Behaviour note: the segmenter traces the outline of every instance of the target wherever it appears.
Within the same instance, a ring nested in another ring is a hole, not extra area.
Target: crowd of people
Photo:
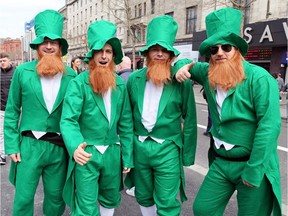
[[[42,179],[44,191],[43,206],[43,214],[47,216],[63,215],[67,203],[73,215],[112,216],[122,200],[120,191],[125,187],[133,188],[133,193],[143,216],[179,216],[181,212],[181,202],[186,201],[184,167],[195,164],[197,136],[196,104],[191,79],[202,85],[209,108],[209,125],[204,135],[210,135],[209,170],[198,192],[192,208],[194,215],[222,215],[231,196],[237,189],[238,215],[281,215],[281,193],[280,174],[277,144],[281,123],[277,82],[265,69],[247,62],[243,58],[248,50],[248,44],[240,35],[242,14],[239,10],[231,8],[223,8],[206,15],[207,39],[202,42],[199,49],[200,54],[210,58],[209,62],[193,62],[189,59],[182,59],[173,64],[174,59],[181,53],[173,47],[178,29],[178,24],[171,16],[165,15],[154,17],[147,25],[146,45],[139,51],[146,61],[145,67],[135,71],[131,70],[131,60],[123,54],[121,42],[116,35],[116,25],[110,21],[102,20],[93,22],[88,26],[87,37],[89,50],[84,60],[87,64],[87,70],[81,71],[81,59],[77,57],[73,58],[70,67],[64,64],[61,57],[67,54],[68,46],[66,39],[62,37],[64,18],[58,11],[46,10],[37,14],[34,20],[36,37],[30,44],[31,49],[36,50],[38,58],[14,68],[9,62],[9,56],[1,54],[1,134],[0,163],[5,164],[7,154],[11,161],[9,180],[15,187],[13,215],[34,215],[34,198],[39,180]],[[287,85],[280,88],[280,94],[287,90]],[[4,134],[5,153],[3,145],[3,128]]]

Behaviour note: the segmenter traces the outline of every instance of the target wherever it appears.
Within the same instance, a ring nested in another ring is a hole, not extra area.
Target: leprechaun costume
[[[115,73],[116,84],[115,88],[111,88],[105,94],[95,93],[91,87],[89,79],[89,70],[80,74],[70,83],[65,97],[61,122],[61,131],[63,135],[67,149],[70,155],[68,173],[63,195],[66,202],[70,207],[73,215],[91,215],[95,216],[99,215],[99,209],[96,202],[100,203],[100,211],[101,215],[113,215],[114,209],[120,204],[121,196],[119,191],[122,187],[122,168],[133,168],[133,125],[130,105],[125,82]],[[123,57],[121,45],[119,39],[115,37],[116,31],[116,27],[113,23],[103,20],[91,24],[88,29],[88,44],[90,51],[87,53],[85,61],[94,61],[94,53],[104,53],[103,48],[108,44],[112,47],[113,53],[114,63],[119,64]],[[73,155],[78,146],[84,142],[86,142],[85,152],[93,155],[83,167],[74,161]]]
[[[197,63],[190,70],[192,79],[204,86],[212,118],[212,127],[210,132],[213,137],[212,150],[215,158],[203,182],[195,200],[193,208],[195,215],[222,215],[231,196],[237,189],[238,214],[243,216],[250,215],[271,215],[272,209],[274,215],[281,216],[281,191],[279,162],[277,150],[277,145],[281,124],[277,83],[273,77],[264,69],[243,60],[245,79],[229,90],[221,106],[219,90],[210,87],[208,76],[209,63]],[[210,57],[210,47],[223,44],[233,45],[244,57],[248,50],[248,44],[239,36],[241,23],[242,13],[238,10],[230,8],[224,8],[211,13],[206,17],[207,39],[202,42],[199,50],[200,54]],[[179,60],[174,68],[175,72],[184,65],[191,62],[190,60]],[[253,186],[246,186],[243,181]]]
[[[34,209],[34,198],[40,177],[42,176],[44,192],[43,214],[49,216],[62,215],[65,209],[65,204],[62,198],[62,193],[66,176],[68,160],[68,155],[64,145],[63,140],[60,134],[60,120],[62,109],[62,104],[68,83],[75,77],[75,73],[69,67],[65,67],[66,71],[61,71],[53,77],[47,78],[38,75],[36,68],[39,60],[34,61],[22,64],[16,68],[11,84],[6,110],[4,127],[6,155],[20,154],[22,160],[16,163],[12,161],[11,166],[9,179],[15,187],[15,195],[14,200],[13,215],[33,215]],[[62,32],[64,17],[56,11],[51,10],[47,10],[38,14],[35,18],[35,31],[37,38],[30,45],[32,49],[37,49],[38,45],[42,44],[46,38],[53,40],[58,40],[64,56],[67,53],[68,45],[66,40],[62,38]],[[48,79],[53,81],[55,89],[48,88],[44,89],[42,86]],[[56,91],[56,86],[60,89]]]
[[[180,204],[176,197],[180,190],[181,201],[186,201],[185,191],[185,182],[183,166],[188,166],[194,163],[196,147],[197,130],[195,101],[191,82],[178,83],[174,80],[160,86],[155,87],[147,77],[147,66],[132,73],[129,77],[127,85],[133,114],[134,125],[134,161],[135,167],[129,178],[126,179],[126,184],[130,187],[135,183],[135,197],[140,206],[143,215],[156,215],[155,210],[155,203],[157,208],[157,215],[175,216],[180,214],[181,209]],[[159,45],[169,51],[171,56],[177,56],[181,53],[173,47],[178,27],[174,19],[170,16],[165,15],[154,18],[149,22],[147,30],[147,45],[140,51],[142,55],[147,56],[149,49],[155,45]],[[153,111],[147,115],[147,111],[149,109],[158,111]],[[155,114],[155,118],[149,118]],[[183,128],[181,124],[184,119]]]

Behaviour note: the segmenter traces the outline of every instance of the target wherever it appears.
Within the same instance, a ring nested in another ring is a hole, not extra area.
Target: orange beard
[[[38,49],[37,52],[39,61],[36,67],[39,76],[41,76],[42,75],[46,77],[51,77],[55,75],[60,72],[65,72],[65,66],[61,58],[62,55],[60,49],[59,52],[54,55],[43,55]]]
[[[171,64],[172,60],[170,59],[163,61],[153,61],[148,55],[147,58],[147,73],[146,75],[148,80],[150,80],[157,86],[168,83],[170,80],[171,82]]]
[[[233,88],[238,84],[242,82],[245,78],[245,75],[243,66],[242,57],[239,51],[236,51],[235,55],[229,60],[225,62],[221,62],[217,63],[212,61],[212,57],[210,60],[210,65],[208,75],[209,82],[212,88],[220,87],[224,90],[228,91],[229,89]]]
[[[110,87],[115,88],[116,81],[114,71],[115,66],[114,62],[111,62],[108,67],[98,66],[96,64],[94,60],[92,58],[89,62],[89,67],[90,77],[89,75],[90,84],[94,92],[95,92],[98,94],[102,94],[106,92],[107,92]]]

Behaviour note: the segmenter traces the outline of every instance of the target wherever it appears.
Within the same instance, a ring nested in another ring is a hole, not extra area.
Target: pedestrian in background
[[[213,149],[216,157],[209,169],[194,201],[193,210],[195,216],[200,215],[211,216],[222,215],[231,196],[237,189],[238,215],[272,215],[281,216],[281,191],[279,162],[277,148],[277,144],[281,126],[279,98],[274,96],[279,94],[276,80],[263,68],[246,62],[243,57],[248,52],[248,44],[240,35],[242,12],[232,8],[224,8],[211,12],[206,18],[207,39],[202,42],[199,49],[200,54],[211,58],[209,63],[191,63],[191,60],[183,59],[176,63],[174,72],[178,71],[175,76],[178,81],[183,81],[190,77],[202,85],[205,89],[213,123],[210,132],[214,140]]]
[[[62,104],[68,83],[76,76],[70,67],[64,65],[61,57],[67,53],[68,45],[66,40],[62,36],[64,17],[56,11],[52,10],[46,10],[36,15],[35,20],[35,32],[37,37],[30,43],[30,47],[36,50],[38,59],[18,66],[15,71],[11,84],[5,114],[4,129],[6,154],[12,159],[9,178],[11,182],[15,187],[15,191],[13,211],[13,216],[34,215],[34,197],[41,176],[42,178],[44,192],[43,211],[43,215],[50,216],[61,216],[65,210],[65,204],[62,197],[62,193],[65,181],[68,161],[68,156],[60,131],[60,125],[59,125],[62,109]]]
[[[169,15],[154,17],[148,24],[147,33],[147,41],[146,46],[139,52],[146,58],[147,66],[132,73],[129,77],[127,85],[130,98],[133,115],[134,127],[134,159],[135,167],[130,175],[126,178],[126,185],[130,188],[135,184],[135,196],[143,216],[176,216],[180,215],[181,210],[181,206],[177,196],[179,190],[181,202],[187,199],[184,191],[185,187],[185,179],[183,166],[189,166],[194,163],[195,157],[197,134],[196,109],[192,85],[190,81],[180,84],[171,78],[171,64],[175,57],[179,55],[179,51],[173,47],[178,27],[174,19]],[[182,118],[184,120],[183,131],[181,126]]]
[[[131,110],[125,81],[115,74],[115,65],[120,63],[123,57],[121,44],[119,39],[115,36],[116,32],[116,27],[113,23],[103,20],[91,24],[88,29],[88,45],[90,50],[87,54],[85,60],[89,65],[89,70],[81,73],[70,83],[65,97],[61,122],[61,129],[68,152],[70,156],[68,173],[63,195],[66,202],[69,205],[73,215],[89,215],[98,216],[100,210],[100,215],[105,216],[112,216],[116,207],[120,205],[121,195],[119,190],[123,188],[122,181],[122,172],[127,173],[134,167],[133,160],[133,126]],[[99,211],[98,204],[101,206]]]
[[[14,74],[15,67],[13,66],[7,53],[0,53],[0,57],[1,75],[1,102],[0,121],[0,165],[5,165],[6,163],[6,157],[4,147],[4,137],[3,128],[4,122],[5,110],[9,92],[9,90],[13,74]]]
[[[131,65],[131,60],[128,56],[124,56],[121,63],[116,67],[118,67],[117,74],[127,82],[129,76],[132,72]]]
[[[281,76],[281,73],[277,73],[276,75],[276,79],[278,83],[278,86],[279,92],[282,92],[281,91],[285,86],[283,79]],[[280,93],[280,100],[281,102],[282,100],[281,94]]]
[[[77,57],[73,57],[71,61],[71,67],[76,73],[77,74],[81,73],[80,67],[81,65],[81,60],[80,58],[76,56]]]

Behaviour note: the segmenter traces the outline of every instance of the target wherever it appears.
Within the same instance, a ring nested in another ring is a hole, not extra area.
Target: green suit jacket
[[[80,74],[70,83],[64,100],[63,111],[61,121],[61,132],[70,157],[67,178],[63,193],[64,199],[69,206],[74,210],[74,199],[75,195],[74,190],[74,177],[73,172],[75,165],[73,157],[74,152],[81,143],[85,142],[89,145],[105,146],[117,143],[121,143],[122,163],[123,167],[131,168],[134,167],[133,158],[133,126],[131,109],[125,82],[119,76],[115,74],[116,82],[116,88],[112,90],[111,97],[111,111],[110,124],[109,122],[106,113],[104,102],[102,96],[94,93],[89,83],[89,72],[85,71]]]
[[[274,210],[276,213],[281,207],[281,191],[279,161],[277,149],[278,137],[280,133],[281,125],[281,121],[279,103],[279,92],[277,82],[265,69],[247,62],[243,61],[244,70],[246,78],[242,83],[229,90],[222,106],[221,115],[221,120],[218,114],[216,102],[216,91],[210,88],[208,80],[208,72],[209,64],[197,62],[190,70],[192,79],[203,85],[206,93],[213,124],[210,131],[214,137],[229,143],[248,148],[251,152],[250,158],[242,174],[242,179],[255,186],[259,186],[265,174],[271,183],[274,192],[278,200],[278,204]],[[174,73],[184,65],[191,62],[191,60],[185,59],[176,63],[173,72]]]
[[[48,111],[43,96],[40,78],[37,73],[36,66],[39,60],[36,60],[31,62],[25,63],[17,67],[14,73],[11,84],[6,108],[4,124],[5,148],[6,154],[20,153],[21,136],[21,132],[29,130],[52,132],[60,132],[60,121],[62,110],[62,105],[68,83],[76,76],[74,71],[70,67],[66,67],[66,71],[62,76],[60,88],[54,105],[50,114]],[[10,177],[14,177],[14,173],[10,173]],[[11,170],[14,165],[11,163]]]
[[[132,73],[129,77],[127,85],[133,114],[134,126],[134,136],[149,136],[161,139],[170,140],[178,146],[180,150],[179,158],[183,166],[188,166],[194,164],[197,140],[197,128],[196,109],[194,95],[192,85],[190,81],[179,83],[174,80],[164,86],[161,98],[159,104],[157,119],[154,128],[149,133],[142,123],[142,116],[144,93],[147,79],[146,78],[147,67],[139,70]],[[182,168],[182,200],[186,199],[184,192],[184,188],[185,184],[183,170]],[[182,120],[184,120],[183,131],[181,127]]]

